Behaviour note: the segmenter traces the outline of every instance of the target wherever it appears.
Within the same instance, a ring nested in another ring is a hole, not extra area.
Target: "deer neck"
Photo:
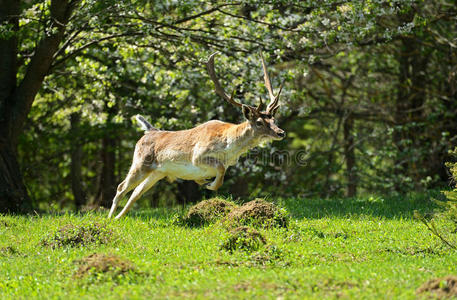
[[[231,150],[233,150],[233,156],[237,158],[249,150],[257,146],[261,143],[261,138],[255,134],[255,132],[251,125],[249,121],[246,121],[242,123],[235,126],[231,128],[230,137],[228,142],[229,142]]]

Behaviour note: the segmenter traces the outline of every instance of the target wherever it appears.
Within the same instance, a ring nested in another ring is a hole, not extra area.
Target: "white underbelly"
[[[178,178],[186,180],[200,180],[210,178],[216,176],[216,170],[213,168],[201,166],[196,166],[191,163],[183,162],[166,162],[159,166],[157,170],[165,174],[171,178]]]

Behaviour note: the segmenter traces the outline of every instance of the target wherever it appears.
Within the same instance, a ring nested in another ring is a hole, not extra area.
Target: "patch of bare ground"
[[[74,275],[75,278],[83,278],[89,276],[96,276],[100,274],[105,274],[113,278],[121,276],[130,273],[138,274],[136,268],[132,262],[130,261],[114,255],[99,254],[95,253],[75,262],[80,265],[78,269]]]
[[[436,298],[441,299],[445,299],[457,297],[457,276],[453,275],[449,275],[444,277],[430,280],[421,285],[416,291],[416,295],[427,295]]]

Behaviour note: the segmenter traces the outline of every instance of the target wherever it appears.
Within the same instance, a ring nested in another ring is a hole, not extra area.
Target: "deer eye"
[[[256,122],[256,126],[261,127],[263,125],[263,121],[261,120],[257,120]]]

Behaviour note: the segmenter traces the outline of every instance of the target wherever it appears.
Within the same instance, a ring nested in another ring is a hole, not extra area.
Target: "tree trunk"
[[[117,114],[118,110],[117,106],[109,107],[107,103],[105,103],[105,110],[108,114],[106,122],[106,126],[103,133],[101,155],[102,165],[102,169],[100,177],[98,196],[98,205],[106,208],[110,208],[114,197],[116,193],[117,184],[116,179],[116,150],[118,147],[118,137],[117,135],[116,124],[112,122],[113,118]]]
[[[23,182],[18,162],[16,149],[18,136],[21,134],[35,97],[39,90],[46,75],[47,75],[59,46],[64,36],[65,28],[73,8],[67,1],[51,1],[50,8],[50,16],[52,21],[48,29],[48,34],[44,35],[38,43],[33,56],[27,66],[22,80],[18,85],[17,78],[18,64],[17,60],[18,44],[18,20],[21,13],[20,8],[20,2],[16,0],[0,0],[0,23],[11,25],[12,34],[1,34],[0,39],[0,174],[0,213],[9,212],[13,213],[30,211],[33,206]]]
[[[17,35],[13,34],[12,36],[6,37],[0,37],[0,213],[14,213],[31,211],[32,203],[23,182],[17,158],[16,147],[16,136],[12,133],[14,119],[11,112],[16,100],[14,96],[17,82],[16,76],[17,70],[17,60],[16,62],[18,42]],[[0,0],[0,23],[11,25],[14,31],[18,30],[19,1],[13,0]]]
[[[0,213],[22,213],[31,211],[33,206],[31,200],[28,195],[27,191],[22,179],[22,175],[18,164],[16,152],[11,147],[9,144],[2,142],[0,146]]]
[[[354,121],[353,117],[349,114],[345,119],[343,124],[344,140],[344,151],[346,167],[347,189],[347,196],[352,197],[356,196],[357,190],[357,175],[356,168],[355,149],[354,138],[353,133]]]
[[[424,114],[424,106],[426,99],[426,73],[428,58],[427,49],[419,42],[415,36],[406,36],[401,39],[398,49],[397,58],[399,66],[399,74],[394,117],[396,126],[394,132],[393,139],[397,149],[397,156],[395,160],[396,170],[396,174],[399,178],[404,177],[411,177],[417,183],[426,175],[432,175],[427,163],[433,158],[426,155],[419,156],[416,150],[421,148],[424,136],[423,123],[425,121]],[[414,18],[415,10],[399,16],[402,23],[411,22]],[[403,187],[402,180],[397,180],[395,189],[400,192]]]
[[[407,142],[408,135],[404,126],[409,122],[407,113],[408,109],[408,100],[410,92],[408,88],[409,84],[408,80],[410,79],[410,61],[409,56],[413,50],[412,48],[412,44],[407,42],[408,41],[402,39],[398,58],[399,66],[399,74],[396,100],[395,107],[395,113],[394,115],[396,128],[393,134],[393,139],[397,149],[397,155],[395,160],[396,170],[396,176],[406,175],[408,171],[408,165],[406,160],[407,154],[405,145]],[[397,182],[396,190],[399,191],[402,189],[401,183]]]
[[[98,196],[98,205],[106,208],[110,207],[116,192],[116,188],[115,163],[116,162],[115,158],[116,140],[108,132],[102,139],[102,143],[101,158],[103,166],[102,165],[102,170],[99,181],[100,180]]]
[[[82,161],[82,147],[77,138],[76,140],[78,142],[72,142],[71,149],[71,179],[72,191],[74,196],[76,209],[78,210],[86,203],[86,199],[85,194],[82,183],[82,173],[81,169]],[[74,140],[78,135],[80,120],[80,113],[72,113],[70,117],[71,125],[71,136]]]

